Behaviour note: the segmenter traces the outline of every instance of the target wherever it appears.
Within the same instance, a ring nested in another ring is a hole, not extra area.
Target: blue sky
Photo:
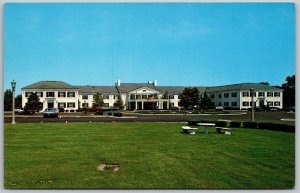
[[[56,4],[44,3],[18,3],[11,4],[7,3],[4,7],[4,89],[10,88],[11,79],[16,79],[18,92],[23,87],[41,80],[61,80],[73,85],[113,85],[114,81],[119,79],[123,82],[146,82],[150,80],[157,80],[159,85],[167,85],[188,86],[192,85],[205,86],[221,85],[245,82],[259,82],[266,81],[273,85],[281,85],[287,76],[295,74],[295,13],[294,4],[290,3],[138,3],[60,3]]]

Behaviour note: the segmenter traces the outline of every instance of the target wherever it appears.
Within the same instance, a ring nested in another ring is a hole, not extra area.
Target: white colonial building
[[[43,110],[47,108],[60,108],[67,112],[72,112],[77,110],[80,108],[87,108],[92,107],[93,101],[93,96],[97,93],[101,93],[103,97],[104,105],[112,107],[118,98],[118,96],[121,96],[126,110],[139,110],[162,109],[169,109],[172,107],[179,107],[180,95],[183,91],[185,87],[183,86],[158,86],[156,81],[150,81],[147,83],[121,83],[119,79],[114,86],[73,86],[61,81],[41,81],[22,88],[22,107],[24,107],[30,94],[34,92],[39,96],[40,100],[43,104]],[[250,89],[254,88],[254,102],[256,106],[266,106],[282,108],[282,89],[255,83],[243,83],[237,84],[223,86],[209,87],[203,87],[195,86],[199,90],[201,97],[206,92],[215,106],[222,106],[228,109],[246,109],[251,107],[251,102]]]

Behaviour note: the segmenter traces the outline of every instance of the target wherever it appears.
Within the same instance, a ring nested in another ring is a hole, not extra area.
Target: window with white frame
[[[25,92],[25,97],[29,97],[33,92]]]
[[[253,92],[253,97],[256,97],[256,92]],[[250,92],[250,97],[252,97],[252,92]]]
[[[169,99],[174,99],[174,95],[169,95]]]
[[[237,102],[231,102],[231,106],[236,107],[237,106]]]
[[[218,106],[222,106],[222,103],[220,102],[218,102]]]
[[[249,97],[249,92],[243,92],[242,95],[243,93],[243,97]]]
[[[228,98],[229,97],[229,93],[224,93],[224,98]]]
[[[43,97],[43,92],[37,92],[37,96],[39,97]]]
[[[67,105],[68,108],[75,108],[75,103],[73,102],[68,102]]]
[[[280,97],[280,92],[274,92],[274,97]]]
[[[218,98],[222,98],[222,94],[218,94]]]
[[[103,94],[103,99],[109,99],[109,95],[105,94],[104,96]]]
[[[46,97],[54,97],[55,95],[55,93],[53,92],[46,92]]]
[[[249,106],[249,102],[243,102],[242,105],[245,106]]]
[[[275,101],[277,102],[274,102],[274,106],[280,106],[280,102],[279,101]]]
[[[65,97],[66,95],[66,93],[64,92],[58,92],[58,97]]]
[[[88,103],[82,103],[82,107],[84,108],[88,108],[89,107]]]
[[[59,102],[58,104],[58,108],[65,108],[66,107],[66,103],[63,103]]]
[[[87,100],[88,99],[88,95],[82,95],[82,99]]]
[[[224,102],[224,106],[227,107],[229,106],[229,102]]]
[[[273,106],[273,102],[272,101],[268,101],[270,102],[267,102],[267,106]]]
[[[261,97],[265,97],[265,93],[263,92],[258,92],[258,96]]]
[[[267,97],[273,97],[273,92],[267,92]]]
[[[70,97],[75,97],[75,92],[68,92],[67,96]]]

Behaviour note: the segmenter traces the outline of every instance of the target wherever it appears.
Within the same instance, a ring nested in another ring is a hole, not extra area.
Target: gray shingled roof
[[[37,82],[22,88],[23,89],[77,89],[77,87],[75,87],[62,81],[39,81],[41,82]]]
[[[254,88],[256,90],[277,91],[283,90],[275,87],[265,85],[258,83],[239,83],[241,84],[236,84],[220,86],[208,87],[206,87],[206,92],[216,92],[234,90],[251,90],[249,89]]]
[[[205,87],[193,86],[158,86],[156,87],[158,91],[159,90],[163,93],[168,92],[170,94],[179,94],[183,92],[184,88],[191,87],[196,87],[199,91],[200,93],[204,93],[205,91]]]
[[[79,94],[86,94],[86,95],[90,94],[94,94],[98,92],[102,94],[118,94],[118,92],[115,86],[78,86],[79,90]]]
[[[145,83],[121,83],[120,86],[117,87],[120,93],[127,93],[134,90],[138,89],[142,87],[146,87],[159,91],[153,84]]]

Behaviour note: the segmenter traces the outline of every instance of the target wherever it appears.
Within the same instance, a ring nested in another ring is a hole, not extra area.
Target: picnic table
[[[187,126],[182,126],[182,128],[183,132],[191,134],[195,134],[195,132],[197,129],[198,128],[194,128]]]
[[[208,134],[208,127],[214,127],[215,125],[215,123],[197,123],[197,125],[202,126],[204,126],[204,133],[207,134]]]

